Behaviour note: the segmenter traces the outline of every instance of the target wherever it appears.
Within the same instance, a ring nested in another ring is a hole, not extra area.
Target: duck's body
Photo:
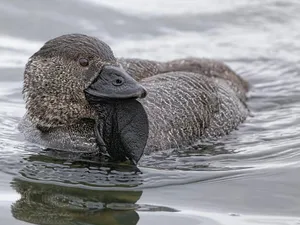
[[[247,83],[232,71],[229,67],[218,61],[195,58],[165,62],[166,63],[145,60],[133,59],[125,59],[121,58],[116,60],[116,64],[122,65],[123,68],[147,90],[147,97],[139,100],[145,109],[148,117],[149,125],[149,135],[145,150],[145,153],[190,145],[202,139],[213,139],[227,134],[231,131],[237,128],[239,124],[245,120],[248,114],[248,110],[246,104],[246,94],[248,90]],[[50,126],[45,129],[40,127],[32,117],[27,112],[21,124],[21,129],[28,139],[49,148],[64,149],[83,152],[95,152],[99,151],[94,133],[94,125],[95,113],[93,109],[89,109],[90,114],[77,119],[69,123]]]
[[[148,153],[154,151],[185,146],[191,145],[198,141],[204,140],[212,140],[225,135],[237,128],[239,124],[245,120],[249,112],[246,103],[246,94],[248,90],[248,86],[246,82],[237,75],[227,66],[219,61],[213,60],[194,58],[188,58],[165,62],[159,62],[135,59],[120,59],[119,61],[126,70],[131,75],[143,85],[148,92],[147,97],[141,101],[148,115],[149,121],[149,137],[145,152]]]

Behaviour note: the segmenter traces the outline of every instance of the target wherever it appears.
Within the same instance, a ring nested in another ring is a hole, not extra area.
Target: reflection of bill
[[[116,166],[81,160],[60,159],[55,155],[49,154],[48,150],[36,155],[32,155],[22,161],[23,168],[18,172],[26,179],[18,178],[14,179],[11,184],[16,191],[21,194],[21,198],[12,205],[12,213],[15,218],[24,221],[36,224],[47,225],[95,224],[124,225],[134,225],[138,223],[139,216],[136,211],[137,207],[136,203],[142,195],[142,191],[126,191],[130,188],[138,186],[143,183],[141,174],[136,167]],[[118,190],[110,190],[113,188]]]
[[[21,194],[21,199],[16,202],[12,205],[12,214],[17,219],[31,223],[38,224],[69,225],[73,224],[130,225],[136,225],[139,219],[139,216],[135,210],[136,208],[135,204],[142,195],[142,191],[111,191],[91,190],[79,188],[60,186],[52,184],[36,183],[15,179],[12,183],[13,188],[19,193]]]

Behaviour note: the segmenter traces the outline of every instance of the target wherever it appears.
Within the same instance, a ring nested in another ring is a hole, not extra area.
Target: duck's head
[[[97,118],[97,109],[90,104],[94,101],[97,102],[99,110],[99,102],[119,101],[126,99],[145,98],[146,92],[143,87],[128,74],[117,62],[112,51],[108,45],[96,38],[79,34],[70,34],[58,37],[46,42],[42,48],[31,57],[26,65],[24,76],[24,83],[23,94],[26,102],[27,116],[33,125],[42,131],[46,131],[53,128],[68,126],[76,123],[76,121],[86,118],[93,119]],[[142,153],[138,153],[139,157]]]
[[[123,99],[145,97],[146,91],[118,65],[113,53],[108,45],[96,38],[79,34],[68,34],[52,39],[45,43],[43,47],[30,58],[25,68],[23,93],[26,103],[27,114],[33,124],[39,127],[46,128],[50,128],[68,125],[77,120],[83,118],[94,118],[93,111],[85,98],[85,94],[89,94],[97,98],[108,99]]]

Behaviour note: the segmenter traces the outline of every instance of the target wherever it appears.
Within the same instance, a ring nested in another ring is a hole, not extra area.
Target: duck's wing
[[[160,68],[162,72],[173,72],[177,71],[188,72],[192,72],[198,74],[202,76],[206,76],[212,78],[216,80],[221,80],[226,82],[233,90],[244,103],[246,99],[246,94],[249,89],[249,85],[247,81],[246,81],[235,72],[227,65],[221,61],[204,58],[186,58],[184,59],[178,59],[167,62],[163,64]]]

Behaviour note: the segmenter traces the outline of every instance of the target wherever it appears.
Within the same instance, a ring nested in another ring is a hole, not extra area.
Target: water
[[[0,217],[3,224],[120,224],[124,225],[145,224],[205,224],[209,225],[230,224],[300,224],[300,181],[298,177],[300,170],[300,58],[300,14],[300,3],[296,0],[241,0],[161,1],[155,0],[141,1],[95,0],[43,1],[1,0],[0,5],[0,149]],[[78,159],[54,156],[24,141],[17,129],[17,125],[25,111],[21,93],[24,65],[29,57],[47,40],[59,35],[73,32],[94,35],[108,43],[112,48],[116,56],[145,58],[159,60],[167,60],[189,56],[215,58],[224,61],[250,82],[249,105],[252,115],[238,130],[214,144],[204,144],[195,149],[176,151],[167,151],[142,158],[139,168],[141,172],[125,166],[104,165]]]

